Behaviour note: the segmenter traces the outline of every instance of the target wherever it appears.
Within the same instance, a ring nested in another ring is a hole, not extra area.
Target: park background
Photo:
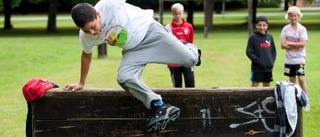
[[[13,29],[7,30],[4,29],[0,30],[0,111],[0,137],[20,137],[24,136],[25,121],[27,109],[26,104],[21,91],[23,85],[31,78],[43,78],[51,81],[62,87],[67,83],[73,83],[78,81],[80,70],[80,61],[81,49],[79,45],[78,34],[78,30],[74,25],[68,13],[62,12],[57,15],[57,31],[53,33],[46,32],[47,16],[45,13],[29,11],[27,15],[17,12],[12,15],[12,21]],[[196,87],[201,88],[224,87],[249,87],[251,83],[249,80],[250,72],[250,61],[245,54],[245,50],[248,37],[247,23],[247,10],[244,6],[240,8],[226,9],[226,11],[219,14],[215,13],[213,26],[209,33],[207,38],[204,38],[203,29],[203,14],[200,10],[194,13],[195,38],[195,44],[202,49],[202,65],[195,68]],[[308,28],[309,40],[307,44],[307,59],[306,78],[309,90],[309,95],[311,107],[311,111],[303,113],[303,125],[305,137],[314,137],[320,135],[319,129],[320,125],[319,108],[319,85],[320,65],[319,61],[320,57],[319,51],[320,35],[320,10],[317,8],[301,8],[304,16],[300,22]],[[116,80],[117,68],[121,59],[121,49],[116,47],[108,47],[108,54],[106,58],[100,59],[97,58],[97,49],[95,49],[90,71],[86,83],[86,88],[120,88]],[[269,32],[273,35],[277,48],[277,58],[274,69],[274,82],[270,85],[274,86],[276,81],[287,80],[288,78],[283,75],[284,51],[280,47],[280,36],[281,28],[289,22],[284,19],[285,11],[281,8],[257,8],[257,15],[266,15],[269,19]],[[171,88],[172,84],[170,79],[169,72],[165,65],[157,64],[151,64],[147,66],[142,74],[142,78],[147,85],[153,88]],[[171,15],[167,9],[164,18],[164,24],[170,23]],[[2,12],[0,15],[0,28],[4,22]]]

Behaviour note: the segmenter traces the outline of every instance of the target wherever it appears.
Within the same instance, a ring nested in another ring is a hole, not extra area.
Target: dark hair
[[[256,19],[256,23],[255,21],[256,24],[261,21],[265,21],[268,25],[268,20],[266,16],[258,16]]]
[[[94,20],[95,18],[96,20],[96,12],[97,12],[93,6],[91,4],[87,3],[79,3],[74,6],[71,11],[71,16],[73,20],[77,27],[84,27],[85,24]]]

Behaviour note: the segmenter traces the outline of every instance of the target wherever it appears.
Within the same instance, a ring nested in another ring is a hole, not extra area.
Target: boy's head
[[[255,21],[256,24],[260,22],[261,21],[266,23],[267,24],[268,24],[268,20],[266,16],[258,16],[256,19],[256,23]]]
[[[286,14],[285,17],[286,20],[291,20],[289,21],[294,20],[299,21],[302,17],[303,15],[300,10],[297,6],[290,6],[292,7],[288,7],[290,8],[288,9]]]
[[[71,16],[73,20],[77,27],[78,27],[82,30],[87,34],[89,34],[96,35],[100,33],[101,25],[100,15],[91,4],[87,3],[79,3],[72,8],[71,12]]]
[[[176,3],[172,5],[171,8],[171,13],[173,17],[174,20],[179,22],[183,19],[184,13],[184,9],[183,5],[179,3]]]
[[[256,18],[256,22],[255,23],[257,31],[263,34],[265,34],[268,28],[268,20],[266,16],[259,16]]]

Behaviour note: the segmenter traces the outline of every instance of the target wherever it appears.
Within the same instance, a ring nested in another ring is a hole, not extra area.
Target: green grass
[[[72,21],[68,20],[58,21],[58,32],[51,34],[45,33],[46,20],[42,21],[12,21],[16,30],[0,30],[0,91],[0,109],[2,110],[0,114],[0,137],[20,137],[24,136],[24,128],[26,112],[26,104],[22,94],[21,89],[25,82],[31,78],[45,78],[55,83],[61,87],[70,82],[77,82],[79,78],[80,58],[81,49],[78,42],[77,29],[73,27]],[[216,18],[215,26],[210,32],[207,39],[203,38],[201,23],[203,20],[199,18],[195,19],[196,25],[195,44],[202,49],[203,54],[202,59],[202,66],[195,67],[196,87],[200,88],[223,87],[248,87],[250,84],[249,78],[250,72],[250,62],[245,53],[245,49],[248,36],[244,18],[226,17],[224,18]],[[319,136],[319,126],[320,112],[318,99],[320,98],[319,92],[320,68],[320,64],[318,60],[320,57],[319,51],[320,35],[319,28],[320,24],[314,23],[319,19],[317,15],[311,17],[307,16],[305,18],[312,21],[305,23],[308,29],[309,39],[307,46],[307,65],[306,78],[309,90],[309,95],[311,106],[311,112],[304,112],[304,137],[310,137]],[[94,58],[92,62],[91,69],[87,80],[86,87],[116,88],[120,88],[116,81],[117,67],[121,59],[121,49],[114,47],[108,47],[108,57],[104,59],[97,59],[96,51],[94,51]],[[159,87],[168,88],[172,86],[169,76],[169,72],[165,65],[151,64],[146,67],[141,77],[150,87],[155,88]],[[270,22],[269,31],[274,37],[277,48],[278,54],[274,70],[274,81],[272,85],[278,80],[287,80],[287,77],[283,76],[284,50],[281,50],[279,43],[279,37],[282,26],[287,23],[282,16],[277,17],[271,17]],[[0,27],[4,23],[0,21]],[[230,22],[224,24],[223,21]]]

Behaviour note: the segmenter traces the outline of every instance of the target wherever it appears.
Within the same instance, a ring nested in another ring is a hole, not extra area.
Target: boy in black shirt
[[[272,83],[273,79],[272,71],[276,57],[276,50],[273,38],[271,34],[267,33],[268,25],[268,21],[266,17],[264,16],[258,16],[255,24],[256,28],[256,31],[252,32],[254,33],[249,37],[246,50],[246,54],[251,61],[251,76],[250,80],[252,81],[251,87],[257,87],[259,86],[259,82],[263,82],[263,87],[269,87],[271,81]]]

